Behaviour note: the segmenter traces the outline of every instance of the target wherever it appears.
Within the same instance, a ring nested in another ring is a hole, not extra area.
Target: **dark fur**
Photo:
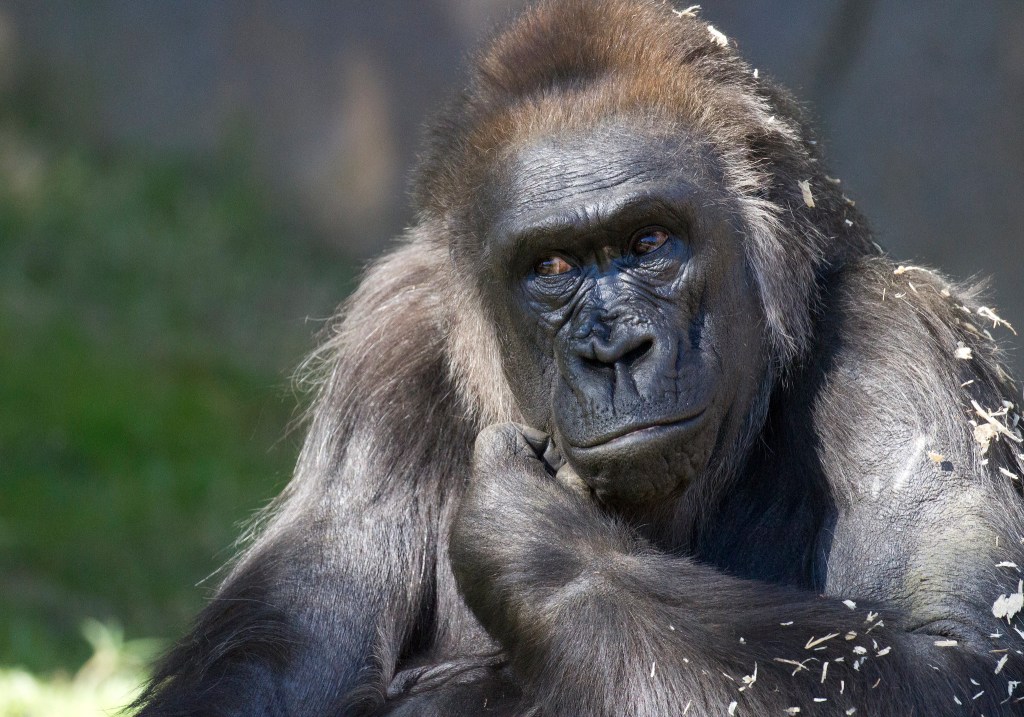
[[[311,363],[320,389],[294,479],[187,638],[165,658],[139,704],[144,715],[526,714],[567,715],[724,715],[734,700],[737,714],[842,714],[854,706],[861,715],[1024,714],[1008,682],[1024,680],[1022,624],[992,617],[995,598],[1016,591],[1020,572],[997,562],[1024,564],[1021,484],[999,471],[1024,474],[1019,444],[998,436],[985,456],[973,435],[974,402],[991,411],[1018,400],[974,295],[921,268],[902,272],[872,244],[866,223],[826,175],[794,103],[713,38],[702,20],[677,16],[658,0],[555,0],[527,14],[480,58],[471,85],[435,128],[417,183],[418,222],[403,246],[372,267]],[[463,514],[455,541],[459,564],[476,566],[467,541],[518,578],[507,586],[510,603],[490,607],[488,586],[462,580],[474,617],[456,586],[446,540],[471,477],[472,442],[487,425],[523,418],[502,373],[499,342],[481,285],[486,250],[478,237],[491,212],[478,187],[498,183],[507,151],[534,137],[585,131],[610,116],[688,137],[710,156],[746,237],[744,252],[766,317],[769,348],[763,405],[751,407],[748,441],[659,515],[631,524],[569,501],[554,483],[537,482],[527,494],[516,476],[494,475],[479,488],[508,509],[485,519]],[[805,207],[798,183],[810,179],[816,208]],[[972,360],[953,357],[959,341],[974,351]],[[836,632],[817,652],[806,644]]]

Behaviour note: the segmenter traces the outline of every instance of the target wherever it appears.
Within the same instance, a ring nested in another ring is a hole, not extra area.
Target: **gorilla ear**
[[[484,303],[475,284],[470,281],[459,283],[448,281],[443,289],[444,295],[443,303],[450,312],[446,319],[448,362],[461,398],[479,427],[499,423],[523,421],[503,369],[500,347],[493,324],[484,313]],[[445,276],[452,276],[451,272],[445,272]]]

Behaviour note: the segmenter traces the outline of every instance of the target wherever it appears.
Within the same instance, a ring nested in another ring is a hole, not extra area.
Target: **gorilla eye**
[[[666,230],[658,228],[647,228],[636,233],[631,240],[629,250],[631,254],[638,256],[648,254],[658,249],[666,243],[670,236]]]
[[[535,273],[540,276],[553,276],[567,273],[573,269],[572,265],[560,257],[554,256],[549,256],[537,262],[534,267]]]

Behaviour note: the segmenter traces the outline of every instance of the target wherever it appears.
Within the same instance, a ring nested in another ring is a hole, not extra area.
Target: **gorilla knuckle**
[[[473,453],[475,466],[482,468],[508,462],[509,458],[515,454],[520,441],[519,433],[513,423],[500,423],[487,426],[479,432],[475,440]]]

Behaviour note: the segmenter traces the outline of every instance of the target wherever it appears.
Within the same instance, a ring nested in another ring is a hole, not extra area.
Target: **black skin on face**
[[[504,334],[509,382],[533,425],[550,433],[565,459],[602,502],[636,507],[680,491],[704,470],[716,446],[734,447],[764,373],[763,316],[753,287],[747,280],[740,243],[724,192],[695,171],[695,150],[680,141],[636,133],[626,125],[610,125],[581,135],[549,139],[520,151],[504,175],[507,186],[492,190],[499,199],[497,219],[488,233],[486,291],[511,330]]]

